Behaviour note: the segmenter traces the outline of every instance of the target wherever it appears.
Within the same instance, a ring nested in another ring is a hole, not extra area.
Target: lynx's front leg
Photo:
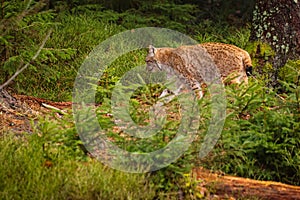
[[[162,102],[167,103],[171,101],[177,96],[178,96],[186,90],[192,89],[198,99],[204,98],[203,97],[203,93],[201,85],[198,81],[194,80],[189,80],[188,83],[183,83],[182,81],[184,80],[177,81],[177,82],[175,90],[164,89],[160,96],[159,97],[159,101],[164,101]],[[189,87],[189,88],[187,87],[188,85]]]
[[[163,91],[158,98],[160,102],[168,103],[172,101],[176,96],[180,95],[180,94],[183,90],[185,85],[181,84],[177,86],[175,90],[165,89]]]

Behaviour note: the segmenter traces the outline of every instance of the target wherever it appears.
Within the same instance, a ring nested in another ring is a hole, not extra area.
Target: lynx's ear
[[[149,48],[148,52],[150,56],[154,56],[156,52],[156,48],[154,46],[150,45],[149,44]]]

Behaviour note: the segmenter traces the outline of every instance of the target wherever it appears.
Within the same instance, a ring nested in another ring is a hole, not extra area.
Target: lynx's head
[[[150,71],[155,71],[162,70],[162,66],[157,57],[158,51],[159,50],[154,47],[155,46],[149,45],[148,54],[145,61],[146,61],[147,66],[147,70]]]

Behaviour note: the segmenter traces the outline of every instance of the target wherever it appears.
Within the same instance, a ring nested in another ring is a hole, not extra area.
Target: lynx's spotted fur
[[[226,77],[231,77],[231,83],[239,83],[243,82],[248,83],[247,75],[251,74],[252,68],[252,63],[249,54],[244,50],[233,45],[220,43],[205,43],[201,44],[188,46],[183,46],[176,48],[156,48],[150,45],[148,54],[146,58],[147,68],[150,71],[166,70],[168,76],[170,69],[170,67],[182,76],[183,76],[190,86],[195,90],[201,90],[201,85],[203,85],[206,80],[212,80],[214,75],[218,74],[222,77],[214,77],[217,78],[221,78],[223,82]],[[213,66],[216,66],[219,73],[216,73],[213,68],[216,68]],[[175,93],[175,95],[180,92],[180,87]],[[201,98],[202,94],[199,95]]]

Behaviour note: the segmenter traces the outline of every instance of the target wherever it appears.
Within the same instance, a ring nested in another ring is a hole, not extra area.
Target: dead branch
[[[0,86],[0,90],[1,90],[5,87],[13,80],[23,71],[29,66],[29,64],[37,58],[44,46],[46,42],[49,38],[51,34],[53,29],[51,28],[46,36],[42,42],[42,43],[39,48],[35,55],[32,57],[31,61],[27,62],[22,68],[18,69],[12,77],[8,79],[5,83]]]

